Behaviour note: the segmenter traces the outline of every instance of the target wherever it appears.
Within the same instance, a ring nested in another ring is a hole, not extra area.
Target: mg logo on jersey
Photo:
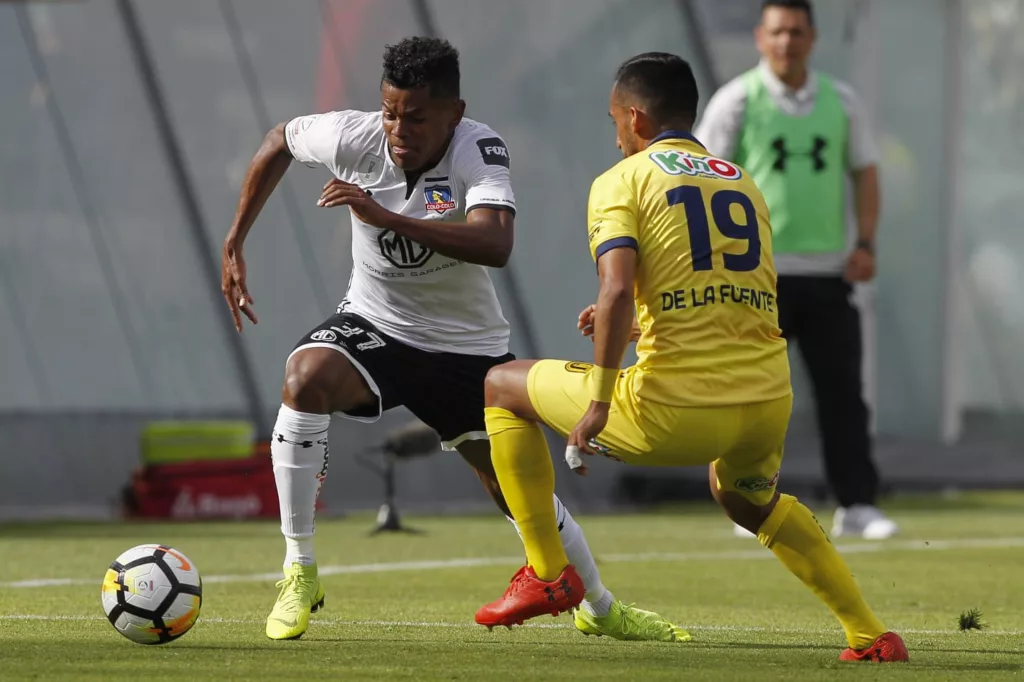
[[[377,236],[381,254],[395,267],[403,269],[412,269],[421,267],[432,257],[433,251],[412,240],[389,231],[383,231]]]
[[[312,333],[310,337],[311,340],[317,342],[333,342],[337,340],[337,336],[335,332],[329,329],[325,330],[319,330]]]
[[[452,198],[451,187],[444,185],[433,185],[424,188],[425,202],[425,208],[429,211],[434,211],[441,214],[456,207],[456,203]]]
[[[693,156],[685,152],[673,151],[656,151],[649,154],[649,158],[665,172],[670,175],[680,175],[712,177],[727,180],[737,180],[742,177],[742,173],[738,166],[722,159],[714,157],[705,157]]]

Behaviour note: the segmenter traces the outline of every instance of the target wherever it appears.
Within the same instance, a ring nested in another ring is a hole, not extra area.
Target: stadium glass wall
[[[575,314],[592,299],[596,282],[584,239],[585,202],[590,180],[618,159],[605,110],[610,76],[622,58],[647,50],[673,50],[694,61],[704,96],[757,61],[749,36],[757,15],[747,0],[525,0],[515,3],[481,3],[470,0],[329,0],[282,3],[269,0],[89,0],[81,3],[0,3],[0,164],[0,437],[0,515],[107,513],[134,462],[140,425],[158,417],[247,416],[272,423],[286,354],[301,334],[333,310],[350,272],[348,220],[344,211],[314,210],[324,171],[294,166],[254,229],[245,251],[261,324],[233,342],[209,263],[216,264],[246,164],[270,124],[316,110],[376,107],[382,45],[414,33],[437,32],[461,48],[468,114],[497,128],[509,144],[519,205],[517,244],[511,268],[493,273],[512,324],[515,353],[586,359],[591,348],[575,332]],[[981,485],[1024,480],[1017,418],[1024,406],[1024,304],[1019,294],[1024,240],[1013,198],[1024,176],[1020,129],[1021,0],[819,1],[818,66],[854,83],[866,101],[882,146],[884,203],[878,281],[857,294],[866,314],[867,377],[884,473],[901,484],[968,482]],[[377,484],[352,459],[409,417],[398,411],[371,428],[340,421],[332,427],[334,459],[324,499],[334,510],[375,504]],[[409,504],[425,507],[483,504],[475,479],[454,457],[438,455],[401,466],[399,490]],[[820,478],[808,384],[798,369],[796,411],[786,473],[789,480]],[[562,475],[563,494],[593,506],[619,500],[622,474],[648,474],[601,463],[586,484]]]

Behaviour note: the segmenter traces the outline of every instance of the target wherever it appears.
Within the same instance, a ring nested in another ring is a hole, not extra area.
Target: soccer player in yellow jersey
[[[598,268],[600,288],[596,304],[582,313],[579,324],[594,340],[594,364],[548,360],[511,362],[491,369],[486,380],[486,421],[496,475],[525,542],[528,562],[513,579],[504,597],[479,609],[475,620],[487,626],[520,624],[528,618],[575,608],[581,601],[584,587],[561,547],[551,502],[555,474],[539,421],[569,437],[565,460],[580,474],[587,472],[580,454],[601,454],[638,465],[683,466],[710,464],[711,492],[733,521],[748,529],[830,608],[844,627],[849,647],[839,656],[843,660],[901,661],[909,657],[900,636],[887,630],[866,603],[848,568],[808,508],[776,488],[792,401],[786,345],[778,328],[770,219],[761,193],[740,166],[713,157],[689,132],[696,116],[698,93],[691,67],[676,55],[648,52],[624,62],[617,73],[609,104],[619,147],[626,158],[593,182],[588,209],[589,243]],[[637,339],[638,364],[620,371],[627,343]],[[589,619],[585,609],[575,610],[577,626]]]

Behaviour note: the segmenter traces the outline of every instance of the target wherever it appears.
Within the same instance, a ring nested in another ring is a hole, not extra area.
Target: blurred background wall
[[[382,47],[409,35],[436,33],[461,49],[467,114],[496,128],[510,146],[518,205],[516,250],[509,268],[494,273],[513,331],[514,353],[588,359],[591,348],[576,333],[575,316],[597,291],[583,226],[590,180],[619,159],[605,111],[611,76],[622,59],[648,49],[678,52],[694,63],[705,103],[715,88],[757,63],[751,35],[759,10],[750,0],[522,0],[511,2],[370,0],[82,0],[58,3],[0,3],[0,503],[0,517],[109,516],[138,456],[139,431],[152,418],[252,418],[266,436],[277,408],[285,358],[298,337],[329,314],[343,294],[351,266],[347,212],[314,210],[326,172],[293,165],[246,242],[250,286],[261,322],[237,339],[219,290],[219,254],[248,161],[271,125],[301,114],[337,108],[377,109]],[[1024,183],[1024,0],[819,0],[816,66],[854,84],[867,104],[883,153],[883,215],[879,239],[879,278],[857,293],[866,315],[866,379],[875,413],[880,467],[892,489],[1024,485],[1024,244],[1020,191]],[[380,484],[353,459],[410,417],[397,410],[372,427],[336,419],[331,431],[333,460],[322,498],[332,512],[378,504]],[[560,494],[586,509],[632,503],[705,486],[704,472],[652,472],[600,463],[586,481],[560,473]],[[453,454],[439,454],[401,464],[398,485],[403,505],[438,510],[487,505],[474,475]],[[782,487],[818,489],[821,475],[807,383],[798,369],[795,380],[797,399]]]

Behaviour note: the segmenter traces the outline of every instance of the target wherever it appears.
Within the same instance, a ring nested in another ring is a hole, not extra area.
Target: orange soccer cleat
[[[579,605],[583,600],[585,591],[584,584],[572,565],[568,565],[556,580],[549,582],[541,581],[531,566],[524,566],[513,577],[508,588],[502,598],[480,608],[476,613],[476,622],[487,627],[521,625],[525,620],[547,614],[555,616]]]
[[[876,639],[870,647],[860,650],[849,648],[845,649],[839,656],[839,660],[846,661],[894,662],[909,661],[909,653],[902,639],[897,633],[887,632]]]

